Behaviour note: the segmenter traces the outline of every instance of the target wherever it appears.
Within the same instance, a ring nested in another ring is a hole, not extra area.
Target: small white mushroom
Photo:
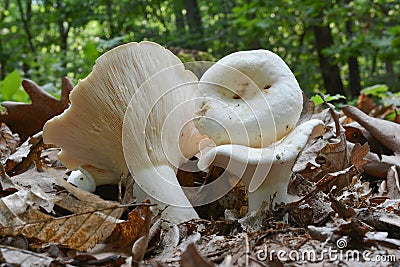
[[[200,98],[198,102],[196,125],[200,132],[209,136],[217,145],[200,158],[198,165],[201,170],[212,164],[222,167],[242,179],[249,191],[249,212],[259,209],[263,201],[269,201],[271,196],[276,193],[275,202],[287,202],[291,199],[287,192],[287,187],[294,163],[299,153],[305,146],[309,138],[323,133],[323,122],[319,120],[311,120],[295,128],[302,109],[302,92],[293,74],[283,60],[275,54],[266,50],[256,50],[237,52],[226,56],[205,72],[200,81]]]
[[[67,180],[67,182],[68,182],[74,185],[83,190],[90,192],[95,192],[96,188],[96,183],[91,174],[84,169],[80,168],[77,170],[72,171]]]
[[[62,150],[59,155],[60,160],[71,170],[81,169],[88,171],[97,185],[118,183],[122,175],[127,175],[129,171],[128,166],[132,166],[133,174],[139,181],[149,179],[146,190],[149,195],[156,199],[169,194],[175,199],[167,204],[184,204],[184,208],[169,207],[165,214],[171,222],[180,222],[198,217],[196,213],[183,193],[175,176],[176,166],[186,159],[191,157],[198,152],[198,145],[203,138],[196,129],[190,119],[193,114],[194,102],[190,111],[187,107],[183,115],[178,116],[177,121],[170,120],[165,123],[168,113],[175,107],[193,97],[194,90],[192,86],[180,90],[171,97],[160,97],[166,92],[182,84],[196,84],[198,80],[191,72],[185,70],[181,61],[168,50],[157,44],[149,42],[123,44],[98,58],[92,72],[76,86],[70,95],[71,105],[63,114],[55,117],[46,123],[43,134],[44,142],[58,145]],[[154,178],[152,167],[153,162],[158,167],[159,175],[174,184],[173,191],[166,192],[167,185],[151,182]],[[124,136],[129,142],[123,144],[123,124],[126,111],[130,127],[143,126],[147,127],[131,129],[127,126],[125,132],[135,136]],[[161,140],[158,136],[163,125],[164,128],[175,127],[169,138],[174,140]],[[140,169],[131,160],[140,160],[140,156],[150,160],[144,163],[151,165],[140,165]],[[139,138],[137,147],[131,145],[131,138]],[[168,149],[170,159],[162,155],[164,147]],[[168,145],[169,141],[173,142],[173,147]],[[127,150],[134,155],[127,155]],[[177,130],[181,136],[175,135]],[[132,105],[128,106],[132,98]],[[129,161],[127,165],[125,155]],[[150,123],[146,124],[147,118]]]

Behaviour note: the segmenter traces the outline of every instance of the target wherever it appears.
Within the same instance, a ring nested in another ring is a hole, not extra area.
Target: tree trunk
[[[174,3],[174,9],[175,19],[175,23],[178,34],[184,34],[185,32],[184,16],[183,16],[182,12],[183,8],[183,4],[182,0],[175,0]]]
[[[69,24],[66,20],[64,15],[64,11],[62,7],[62,0],[57,0],[58,21],[59,33],[60,47],[63,54],[63,59],[61,60],[63,69],[62,77],[67,75],[67,69],[66,71],[67,65],[67,60],[66,62],[67,57],[68,41],[68,36],[70,28]]]
[[[321,72],[325,87],[328,93],[332,95],[338,94],[345,95],[345,93],[338,66],[333,63],[333,58],[324,54],[323,50],[333,45],[333,38],[329,26],[319,25],[314,25],[313,27],[316,47],[318,55],[319,63]]]
[[[201,18],[200,11],[197,0],[183,0],[183,3],[186,10],[186,17],[189,28],[189,33],[190,31],[191,36],[195,36],[196,38],[192,43],[189,48],[201,50],[206,50],[206,45],[204,40],[204,36],[202,22]]]
[[[20,14],[21,20],[23,24],[24,29],[27,36],[29,47],[32,53],[34,53],[36,50],[34,45],[33,40],[32,34],[29,26],[30,22],[31,12],[31,0],[27,0],[26,3],[26,11],[24,11],[24,9],[22,5],[21,0],[17,0],[17,3]]]
[[[6,65],[7,61],[4,53],[3,46],[3,41],[0,34],[0,79],[2,80],[5,78],[6,74]],[[7,0],[8,1],[4,1],[4,5],[3,10],[0,15],[0,22],[3,23],[6,16],[5,11],[8,11],[9,5],[9,1]]]
[[[360,75],[359,69],[358,58],[354,56],[351,56],[348,58],[349,74],[350,92],[353,97],[357,97],[359,94],[362,88],[361,86]]]
[[[352,55],[347,59],[349,70],[349,76],[350,92],[351,96],[356,97],[358,96],[362,88],[361,87],[361,83],[359,67],[358,60],[357,56],[353,55]],[[353,38],[353,29],[352,31],[353,24],[351,19],[349,18],[346,22],[346,32],[348,40]],[[346,0],[345,3],[348,4],[350,3],[350,0]]]

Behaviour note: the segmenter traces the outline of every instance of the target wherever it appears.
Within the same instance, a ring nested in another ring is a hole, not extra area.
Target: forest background
[[[91,70],[96,58],[108,50],[122,43],[146,40],[158,42],[175,52],[183,61],[202,60],[214,61],[234,51],[264,48],[272,50],[283,58],[295,74],[302,88],[309,96],[318,91],[332,95],[340,94],[350,99],[358,96],[362,89],[379,84],[378,88],[392,101],[400,102],[400,2],[393,0],[386,1],[378,0],[338,0],[334,1],[300,0],[271,1],[261,0],[215,0],[211,1],[197,0],[52,0],[1,0],[0,6],[0,101],[7,100],[29,102],[29,97],[20,86],[22,78],[32,79],[53,95],[58,95],[62,76],[67,76],[75,82],[86,76]]]

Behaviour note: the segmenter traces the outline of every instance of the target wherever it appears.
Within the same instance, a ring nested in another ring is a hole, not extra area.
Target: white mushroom
[[[67,180],[67,182],[68,182],[74,185],[83,190],[90,192],[95,192],[96,188],[96,183],[91,174],[86,171],[85,169],[81,168],[77,170],[72,171]]]
[[[291,70],[279,56],[267,50],[253,50],[236,52],[224,57],[205,72],[200,81],[199,87],[200,91],[200,98],[197,105],[197,113],[199,117],[195,124],[201,133],[206,134],[218,145],[225,144],[239,144],[254,147],[265,147],[287,135],[295,126],[299,118],[302,108],[302,92]],[[248,138],[243,137],[247,134]]]
[[[85,79],[80,81],[70,95],[71,105],[64,113],[54,118],[46,123],[43,134],[44,142],[59,145],[62,149],[59,158],[69,169],[74,170],[80,168],[89,172],[97,185],[106,184],[117,184],[122,175],[127,175],[129,171],[124,155],[122,135],[124,116],[128,109],[127,118],[131,126],[146,126],[157,127],[162,126],[170,110],[189,99],[193,98],[194,91],[193,86],[182,88],[171,97],[157,99],[176,85],[197,83],[197,78],[190,72],[185,70],[181,61],[169,51],[157,44],[149,42],[123,44],[98,58],[92,72]],[[180,188],[174,173],[177,168],[171,167],[193,156],[199,150],[196,146],[203,138],[195,128],[190,119],[193,114],[194,103],[192,101],[192,112],[186,112],[173,122],[174,132],[169,137],[173,138],[173,147],[170,151],[172,163],[168,163],[166,156],[162,154],[164,145],[170,140],[162,143],[158,136],[159,128],[142,133],[147,128],[137,129],[130,129],[126,127],[125,133],[134,134],[126,139],[125,149],[136,155],[128,156],[128,160],[140,160],[140,157],[147,157],[149,160],[137,170],[137,163],[127,162],[135,171],[134,175],[140,182],[144,179],[153,180],[152,173],[145,170],[151,167],[152,160],[159,160],[162,164],[160,176],[165,176],[176,185],[173,190],[165,194],[164,187],[157,182],[147,190],[155,199],[160,195],[171,194],[179,203],[184,203],[185,209],[177,208],[178,212],[174,212],[176,207],[169,207],[168,219],[175,223],[198,217]],[[180,130],[183,137],[175,136],[176,130]],[[182,152],[175,151],[177,141]],[[134,143],[138,142],[138,148],[130,145]],[[160,153],[155,156],[151,149]],[[133,105],[127,108],[132,98]],[[139,139],[134,142],[130,138]],[[165,129],[170,126],[165,124]],[[146,124],[147,118],[150,123]]]
[[[208,152],[200,160],[198,164],[200,169],[204,169],[211,164],[217,165],[242,178],[249,191],[249,211],[257,210],[261,205],[263,201],[269,201],[271,196],[276,193],[275,202],[287,202],[291,199],[287,192],[287,187],[293,166],[298,154],[305,146],[309,138],[322,134],[323,124],[321,120],[311,120],[295,128],[302,109],[302,92],[293,74],[283,60],[273,52],[263,50],[237,52],[226,56],[205,72],[200,81],[200,97],[197,107],[197,118],[195,122],[197,127],[202,134],[207,134],[218,146]]]

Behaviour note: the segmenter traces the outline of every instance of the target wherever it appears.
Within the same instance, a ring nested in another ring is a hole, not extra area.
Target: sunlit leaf
[[[0,88],[0,92],[2,96],[2,100],[11,100],[12,96],[17,92],[21,84],[22,80],[22,79],[17,70],[14,70],[14,71],[7,75],[3,81],[1,81]]]

